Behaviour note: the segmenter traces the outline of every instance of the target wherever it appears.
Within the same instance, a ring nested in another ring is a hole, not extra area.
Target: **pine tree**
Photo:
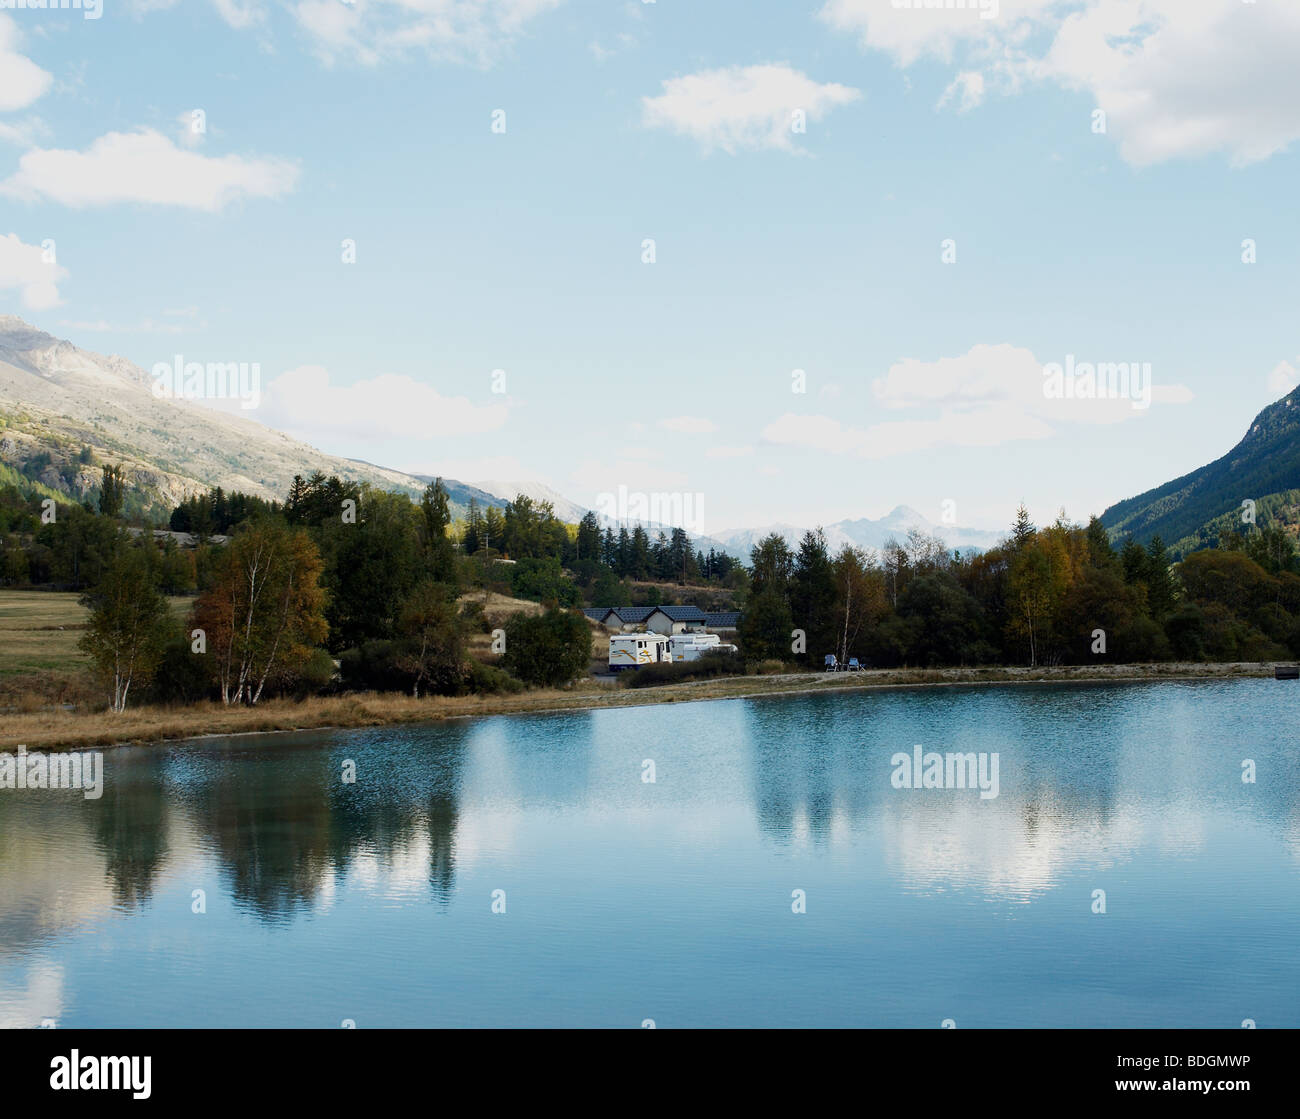
[[[1022,502],[1018,507],[1015,521],[1012,527],[1011,543],[1014,549],[1018,551],[1031,541],[1037,530],[1030,518],[1027,508]]]
[[[454,547],[446,532],[451,520],[448,495],[439,478],[427,486],[421,498],[422,530],[422,539],[429,576],[434,582],[451,585],[456,583],[456,575]]]
[[[102,515],[112,518],[121,516],[125,494],[125,480],[123,467],[107,465],[102,466],[102,480],[99,501],[99,510]]]
[[[472,496],[468,504],[466,527],[462,542],[463,549],[467,555],[475,555],[482,546],[482,533],[483,529],[482,516],[477,500]]]
[[[1088,524],[1085,537],[1088,549],[1089,561],[1093,567],[1114,571],[1117,565],[1117,558],[1109,539],[1109,534],[1098,517],[1093,514]]]
[[[1146,574],[1148,589],[1148,601],[1152,618],[1160,620],[1173,610],[1174,603],[1174,586],[1169,570],[1169,563],[1165,547],[1160,536],[1156,535],[1149,542],[1146,553]]]

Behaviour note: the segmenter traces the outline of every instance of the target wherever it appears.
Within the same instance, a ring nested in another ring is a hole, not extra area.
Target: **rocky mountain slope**
[[[124,465],[130,485],[147,491],[161,505],[172,505],[181,498],[216,486],[282,500],[293,476],[319,470],[385,488],[418,492],[423,482],[405,473],[330,455],[244,416],[222,412],[191,400],[155,397],[151,374],[123,358],[92,353],[50,335],[13,316],[0,316],[0,462],[19,468],[48,454],[56,460],[43,469],[47,485],[78,499],[98,482],[98,469],[75,470],[67,460],[88,445],[98,460]]]
[[[1257,524],[1273,519],[1293,526],[1297,520],[1300,479],[1300,387],[1258,413],[1244,437],[1228,453],[1211,463],[1149,491],[1113,505],[1102,514],[1102,522],[1116,539],[1132,536],[1144,544],[1157,534],[1177,555],[1214,544],[1223,528],[1242,529],[1242,501],[1255,501]]]

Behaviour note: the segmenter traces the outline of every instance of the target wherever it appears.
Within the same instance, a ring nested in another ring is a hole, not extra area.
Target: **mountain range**
[[[1102,514],[1101,521],[1115,539],[1131,537],[1144,545],[1158,534],[1175,559],[1201,547],[1214,545],[1222,531],[1246,529],[1245,511],[1252,508],[1258,524],[1275,521],[1293,530],[1300,521],[1300,387],[1259,412],[1238,444],[1219,459],[1156,488],[1113,505]]]
[[[874,520],[868,518],[848,519],[822,526],[831,553],[838,552],[844,545],[881,549],[890,540],[905,542],[910,530],[915,529],[942,540],[950,549],[983,551],[996,546],[1004,533],[937,524],[909,506],[899,505],[885,516]],[[752,546],[765,536],[774,533],[780,534],[793,549],[809,526],[798,526],[786,523],[777,523],[759,528],[729,530],[716,535],[728,552],[747,559]]]
[[[282,500],[294,475],[318,471],[415,495],[433,478],[326,453],[246,417],[181,398],[155,395],[153,376],[123,357],[96,354],[40,330],[14,315],[0,315],[0,462],[48,491],[81,500],[96,492],[101,474],[82,452],[88,446],[99,461],[123,466],[129,486],[143,496],[144,507],[165,512],[183,499],[217,487]],[[913,527],[941,539],[955,549],[988,549],[1002,534],[933,523],[908,506],[900,505],[881,519],[846,519],[824,527],[832,552],[847,544],[880,549],[890,538],[904,540]],[[501,507],[523,494],[553,504],[557,516],[573,524],[588,511],[544,483],[489,480],[472,483],[445,478],[454,515],[463,515],[470,502]],[[747,560],[753,543],[776,531],[794,548],[809,525],[775,524],[692,538],[700,550],[715,549]],[[670,526],[649,524],[651,535]]]
[[[36,329],[13,315],[0,316],[0,462],[19,469],[35,460],[42,462],[36,481],[80,500],[100,483],[100,471],[75,459],[82,447],[89,445],[101,460],[123,466],[128,484],[142,491],[158,505],[169,508],[182,499],[217,486],[270,499],[283,499],[293,476],[319,470],[390,489],[416,493],[423,487],[412,475],[326,454],[245,417],[217,410],[189,400],[154,396],[152,376],[122,357],[97,355]]]

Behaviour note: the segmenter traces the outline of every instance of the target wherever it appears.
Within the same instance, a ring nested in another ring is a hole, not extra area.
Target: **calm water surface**
[[[785,1026],[1091,1026],[1300,1026],[1300,685],[1253,681],[851,693],[477,720],[423,727],[226,739],[106,752],[106,791],[97,803],[74,793],[0,791],[0,1025],[310,1027],[515,1026]],[[890,757],[919,743],[928,750],[998,752],[1001,790],[994,800],[967,790],[895,790]],[[1255,761],[1257,782],[1242,783],[1242,760]],[[806,913],[791,912],[794,890],[805,892]],[[1106,914],[1094,913],[1093,891],[1105,890]],[[341,780],[346,761],[356,762],[356,783]],[[505,913],[493,913],[494,891],[504,891]]]

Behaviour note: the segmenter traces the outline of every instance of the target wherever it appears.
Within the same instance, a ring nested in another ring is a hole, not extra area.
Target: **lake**
[[[425,726],[218,739],[106,752],[103,797],[62,790],[0,790],[0,1026],[308,1027],[656,1026],[1113,1027],[1300,1027],[1300,759],[1296,748],[1300,685],[1257,680],[853,692],[469,720]],[[935,788],[908,773],[918,744]]]

